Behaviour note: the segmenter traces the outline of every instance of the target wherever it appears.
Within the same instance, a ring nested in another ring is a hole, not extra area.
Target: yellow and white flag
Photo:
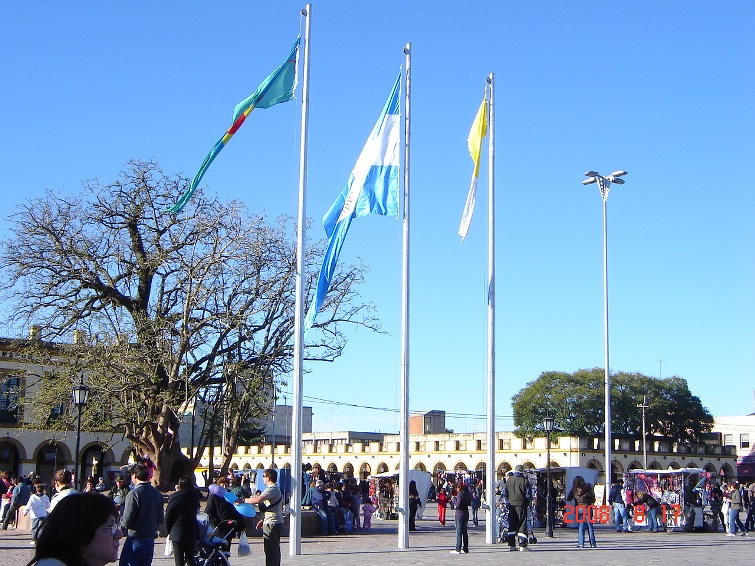
[[[468,140],[468,145],[469,151],[474,163],[474,168],[470,186],[458,233],[461,236],[462,240],[466,237],[473,214],[475,203],[477,185],[479,174],[479,169],[482,141],[486,134],[487,130],[487,98],[485,97],[481,103],[469,133]]]

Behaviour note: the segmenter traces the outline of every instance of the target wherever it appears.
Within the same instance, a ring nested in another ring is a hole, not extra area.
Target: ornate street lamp
[[[553,522],[551,496],[551,471],[550,450],[551,446],[550,437],[554,427],[554,418],[550,417],[545,417],[543,424],[544,429],[546,433],[547,451],[547,458],[546,463],[547,469],[546,473],[547,479],[546,478],[547,483],[546,496],[547,500],[546,505],[546,536],[553,539]]]
[[[75,480],[78,485],[79,489],[81,489],[81,482],[79,474],[80,470],[80,454],[81,422],[82,410],[87,404],[90,388],[83,383],[83,372],[80,376],[80,383],[74,386],[72,392],[73,404],[78,408],[76,447],[75,456],[76,460],[75,467]]]

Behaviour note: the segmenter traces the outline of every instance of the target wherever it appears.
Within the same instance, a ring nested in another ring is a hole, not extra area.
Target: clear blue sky
[[[321,217],[341,190],[402,65],[404,43],[413,45],[411,317],[410,410],[442,409],[455,414],[481,415],[485,412],[486,340],[487,167],[483,166],[476,212],[468,238],[461,244],[456,234],[472,169],[465,142],[489,72],[496,74],[497,274],[497,429],[512,430],[510,397],[545,371],[603,366],[602,203],[596,186],[582,187],[583,171],[627,169],[626,185],[613,187],[608,201],[611,370],[682,376],[714,415],[751,413],[755,386],[755,196],[751,174],[755,166],[755,4],[749,1],[401,2],[317,1],[313,2],[308,215],[315,220],[309,238],[322,238]],[[301,2],[29,2],[0,4],[0,156],[4,218],[16,204],[49,188],[78,191],[84,178],[114,181],[128,159],[156,159],[167,172],[193,176],[207,152],[229,126],[233,110],[286,55],[299,31]],[[371,268],[362,296],[375,303],[387,336],[354,330],[344,356],[330,364],[308,364],[304,392],[315,411],[315,429],[398,430],[397,414],[346,405],[396,409],[399,404],[401,222],[370,216],[353,222],[341,259],[347,263],[362,258]],[[202,186],[223,198],[237,198],[273,219],[296,213],[300,104],[292,102],[254,113],[207,172]],[[483,430],[485,421],[471,417],[450,418],[447,425],[458,432]],[[348,405],[313,403],[312,396]]]

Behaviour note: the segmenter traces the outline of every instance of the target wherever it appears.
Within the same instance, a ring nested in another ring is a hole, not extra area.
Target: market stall
[[[712,517],[707,495],[710,491],[715,474],[699,468],[682,468],[667,470],[634,470],[625,475],[625,487],[635,494],[639,491],[645,491],[661,504],[664,522],[667,528],[706,529],[706,516]],[[640,525],[647,525],[647,518],[643,517],[644,520],[638,520],[638,514],[635,510],[634,523]]]
[[[399,472],[387,472],[369,477],[369,496],[374,499],[377,510],[374,516],[381,519],[398,520],[399,486]],[[428,493],[431,481],[431,474],[425,471],[415,470],[409,470],[408,475],[409,482],[415,481],[420,497],[421,505],[417,512],[417,518],[421,519],[426,505]]]
[[[598,475],[598,470],[593,468],[575,467],[552,467],[550,471],[551,481],[551,496],[554,521],[554,527],[575,527],[579,524],[574,521],[564,522],[564,511],[566,503],[566,498],[572,486],[575,477],[580,476],[589,484],[595,486]],[[536,489],[533,485],[534,503],[534,522],[536,526],[545,527],[546,523],[547,479],[548,472],[546,467],[535,470],[536,478]]]

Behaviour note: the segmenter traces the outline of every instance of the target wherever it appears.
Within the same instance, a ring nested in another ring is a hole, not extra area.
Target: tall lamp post
[[[77,486],[81,489],[80,471],[81,469],[80,450],[81,430],[81,422],[82,410],[87,403],[90,389],[83,383],[83,372],[80,376],[80,383],[74,386],[72,392],[73,403],[77,408],[78,413],[77,418],[77,425],[76,448],[75,456],[76,460],[75,471],[75,475]]]
[[[554,425],[554,419],[551,417],[545,417],[543,424],[546,433],[547,451],[546,468],[547,466],[546,477],[547,484],[546,495],[547,500],[546,507],[546,536],[549,538],[553,538],[553,520],[552,513],[551,490],[551,467],[550,454],[551,442],[550,438]]]
[[[641,404],[637,404],[637,408],[642,409],[642,424],[643,446],[643,462],[644,470],[647,470],[647,459],[646,436],[646,411],[649,407],[647,404],[646,395],[643,395],[643,401]]]
[[[589,171],[584,174],[589,177],[581,182],[585,185],[597,183],[599,188],[603,204],[603,262],[604,296],[604,327],[605,389],[605,490],[606,497],[610,491],[611,485],[611,445],[612,441],[611,428],[611,418],[610,401],[611,397],[610,386],[609,357],[608,291],[607,262],[608,255],[607,250],[607,200],[611,183],[624,184],[624,180],[620,178],[628,173],[620,169],[607,176],[602,176],[594,171]]]

